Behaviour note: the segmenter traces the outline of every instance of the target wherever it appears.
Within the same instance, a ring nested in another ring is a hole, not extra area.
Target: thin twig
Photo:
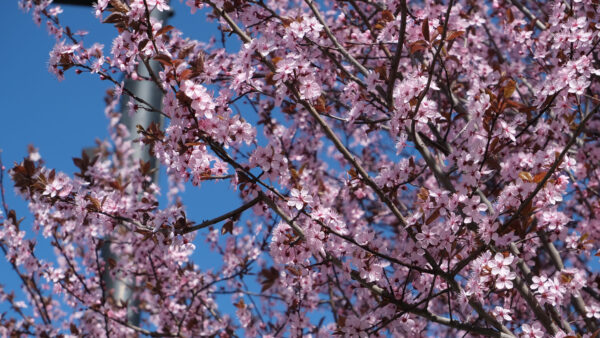
[[[184,234],[198,230],[212,225],[220,222],[229,218],[236,216],[240,214],[246,210],[252,207],[262,200],[262,196],[259,196],[237,208],[227,213],[213,219],[204,221],[201,223],[192,227],[189,227],[181,230],[179,233]]]

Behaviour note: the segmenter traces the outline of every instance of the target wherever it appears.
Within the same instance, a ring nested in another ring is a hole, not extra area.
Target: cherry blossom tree
[[[151,17],[149,12],[169,10],[166,0],[100,0],[93,6],[97,19],[116,28],[112,47],[89,42],[60,20],[60,9],[49,0],[20,0],[20,6],[57,39],[48,67],[59,79],[81,73],[115,84],[106,97],[111,139],[73,160],[79,171],[73,178],[49,168],[35,151],[6,171],[19,194],[27,200],[35,221],[28,225],[4,202],[0,231],[0,247],[22,283],[28,305],[1,288],[0,299],[12,309],[0,317],[1,335],[176,336],[359,336],[394,336],[597,337],[600,317],[600,280],[596,270],[600,231],[600,158],[599,3],[593,0],[537,1],[512,0],[472,1],[345,0],[341,1],[186,0],[193,14],[219,27],[223,40],[239,40],[240,48],[231,52],[215,41],[197,41]],[[134,136],[167,171],[169,204],[159,205],[150,163],[133,159],[129,132],[121,123],[117,105],[124,95],[136,112],[160,112],[167,125],[140,126]],[[205,180],[225,180],[242,201],[225,214],[205,221],[189,219],[180,192],[186,182],[200,189]],[[152,81],[165,93],[161,107],[153,106],[124,87],[120,74],[133,81]],[[127,279],[134,289],[129,300],[116,300],[105,284],[104,274]],[[222,258],[221,266],[201,266],[189,258],[198,245],[207,245]],[[34,247],[41,241],[51,242],[57,257],[37,257]],[[146,76],[137,73],[138,65],[158,61],[161,69]],[[216,298],[225,293],[236,307],[230,314]],[[104,258],[99,251],[107,242],[118,261]],[[140,323],[128,321],[128,308],[140,314]]]

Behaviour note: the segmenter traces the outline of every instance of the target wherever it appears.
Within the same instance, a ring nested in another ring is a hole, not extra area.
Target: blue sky
[[[2,48],[0,63],[4,66],[0,83],[0,97],[3,101],[0,124],[0,145],[2,159],[7,169],[27,155],[27,145],[32,144],[38,148],[48,167],[71,174],[77,170],[72,161],[72,157],[79,157],[83,148],[94,145],[96,139],[108,139],[107,120],[104,115],[104,94],[111,84],[88,74],[76,75],[72,70],[67,72],[64,80],[60,82],[47,71],[49,53],[55,42],[53,37],[48,34],[44,25],[38,27],[33,21],[30,13],[24,13],[18,9],[17,0],[0,0],[0,44]],[[189,186],[183,197],[188,207],[188,216],[196,221],[213,218],[239,206],[239,200],[234,192],[229,191],[228,183],[205,182],[200,189]],[[63,6],[64,12],[60,17],[61,23],[69,26],[73,31],[86,30],[90,33],[84,40],[86,47],[97,41],[105,45],[105,53],[109,53],[112,39],[116,36],[116,30],[112,25],[102,24],[92,15],[91,8],[72,6]],[[191,16],[189,9],[178,1],[173,1],[172,6],[176,14],[168,21],[191,38],[206,41],[213,35],[218,34],[214,24],[207,24],[202,13]],[[4,183],[9,207],[16,210],[19,217],[25,217],[24,223],[25,229],[30,229],[32,218],[25,203],[13,193],[11,182],[5,177]],[[205,230],[196,239],[197,252],[192,256],[203,268],[220,265],[220,258],[208,250],[203,238]],[[23,294],[19,292],[20,283],[17,276],[2,257],[0,261],[1,284],[8,290],[13,290],[24,300]],[[49,257],[54,255],[49,245],[41,245],[40,254]],[[218,301],[225,306],[223,311],[232,313],[228,295]],[[164,172],[161,176],[161,185],[165,187],[166,182]],[[229,47],[236,47],[237,43],[229,43]],[[166,190],[161,200],[165,201]],[[0,312],[5,309],[0,303]]]

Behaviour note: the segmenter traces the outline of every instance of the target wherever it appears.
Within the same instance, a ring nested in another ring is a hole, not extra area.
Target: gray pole
[[[139,311],[135,310],[139,302],[133,296],[134,280],[125,280],[118,277],[112,278],[106,270],[102,277],[105,283],[108,293],[112,295],[113,300],[118,304],[128,303],[128,322],[134,325],[139,325],[140,317]],[[151,112],[141,109],[137,111],[134,115],[130,117],[128,111],[127,103],[130,98],[124,94],[122,99],[121,106],[122,117],[121,122],[127,126],[132,139],[137,138],[137,124],[146,128],[153,122],[162,127],[162,119],[160,114],[156,112]],[[162,105],[163,92],[151,81],[135,81],[127,79],[125,83],[126,88],[130,90],[133,95],[144,100],[159,109]],[[134,143],[134,152],[133,156],[134,160],[142,160],[146,162],[150,161],[151,167],[156,169],[158,166],[156,159],[151,157],[148,152],[141,143]],[[68,5],[91,6],[96,0],[55,0],[54,3],[60,3]],[[107,262],[110,258],[115,261],[119,259],[110,249],[110,240],[104,242],[102,250],[103,257]],[[172,16],[172,12],[155,10],[149,15],[153,18],[163,22],[164,26],[168,17]],[[149,78],[149,73],[144,64],[140,63],[138,67],[138,74]],[[160,67],[158,62],[150,60],[149,64],[154,73],[158,74]],[[158,170],[153,175],[154,182],[158,183]]]
[[[128,305],[128,322],[134,325],[138,325],[140,320],[140,313],[134,309],[139,305],[133,293],[135,285],[135,281],[131,280],[125,280],[118,278],[111,278],[110,274],[106,273],[104,278],[108,292],[117,304],[124,304],[126,301]],[[124,94],[121,103],[121,110],[122,114],[121,121],[128,128],[131,139],[135,139],[139,137],[137,133],[137,124],[146,128],[153,122],[162,127],[162,119],[160,114],[156,112],[152,112],[140,109],[132,116],[129,115],[127,104],[130,98]],[[126,88],[130,90],[132,94],[159,109],[162,104],[163,93],[153,81],[134,81],[128,78],[125,83]],[[133,144],[134,151],[133,158],[136,161],[141,159],[147,163],[149,160],[152,168],[158,168],[158,164],[155,158],[151,157],[144,145],[139,142]],[[151,17],[156,19],[165,23],[171,13],[164,11],[155,10],[151,13]],[[120,259],[109,250],[110,240],[103,246],[103,255],[105,259],[110,258],[114,260]],[[149,73],[144,64],[140,62],[138,68],[138,74],[145,77],[149,78]],[[157,75],[160,70],[160,64],[152,59],[149,63],[153,72]],[[158,182],[158,170],[153,175],[154,184]]]

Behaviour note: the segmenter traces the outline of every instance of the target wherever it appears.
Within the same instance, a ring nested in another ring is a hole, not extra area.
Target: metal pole
[[[135,298],[133,293],[135,286],[135,280],[128,280],[117,277],[113,279],[107,271],[102,276],[105,283],[108,293],[112,295],[113,300],[118,304],[128,304],[128,308],[127,312],[128,322],[134,325],[138,325],[140,321],[140,313],[136,309],[139,303]],[[160,114],[156,112],[151,112],[141,109],[136,112],[133,116],[129,116],[127,104],[130,98],[124,94],[121,103],[121,108],[122,116],[121,123],[126,125],[132,139],[137,138],[137,124],[146,128],[153,122],[162,127],[162,119]],[[149,103],[154,107],[161,107],[163,95],[161,90],[151,81],[135,81],[127,79],[125,83],[126,88],[130,90],[133,95],[144,100]],[[155,158],[151,157],[148,152],[141,143],[133,143],[134,150],[133,157],[134,161],[141,160],[146,162],[150,162],[152,168],[157,168],[158,164]],[[60,4],[84,6],[90,7],[96,0],[55,0],[54,3]],[[110,250],[110,239],[104,243],[102,250],[102,255],[106,262],[110,259],[115,260],[121,259]],[[153,18],[164,23],[173,13],[169,11],[162,11],[155,10],[149,15]],[[137,73],[148,78],[149,73],[144,64],[140,62]],[[158,74],[160,67],[158,62],[152,60],[148,63],[154,73]],[[153,178],[154,183],[158,183],[158,171],[154,171]]]
[[[140,313],[136,309],[139,304],[134,294],[135,280],[124,280],[120,278],[111,278],[110,274],[106,273],[104,277],[107,288],[117,304],[128,304],[127,317],[130,324],[138,325],[140,320]],[[146,128],[153,122],[162,127],[162,118],[159,113],[147,111],[143,109],[139,109],[134,115],[130,116],[127,103],[130,99],[128,96],[124,95],[121,102],[121,122],[128,128],[131,139],[135,139],[138,137],[137,130],[137,124]],[[153,81],[135,81],[128,78],[125,83],[126,88],[130,90],[133,95],[144,100],[159,109],[162,105],[163,93]],[[134,150],[133,157],[134,161],[141,160],[146,162],[150,162],[152,168],[157,168],[158,164],[155,158],[151,157],[149,153],[142,143],[137,142],[132,145]],[[164,11],[153,10],[150,16],[165,23],[167,19],[172,13]],[[109,241],[103,246],[103,255],[105,259],[111,258],[115,260],[119,259],[109,248]],[[149,73],[144,64],[140,62],[138,66],[138,74],[149,79]],[[155,75],[160,71],[160,65],[157,61],[152,60],[148,63]],[[154,171],[153,178],[154,183],[158,183],[158,171]]]

